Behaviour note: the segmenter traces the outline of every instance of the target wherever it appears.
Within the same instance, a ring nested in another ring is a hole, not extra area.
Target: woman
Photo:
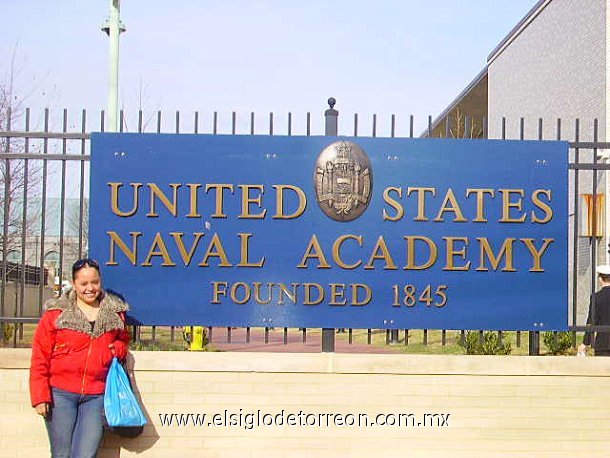
[[[128,305],[116,296],[103,291],[98,263],[92,259],[86,258],[75,262],[72,268],[72,289],[67,295],[47,302],[46,310],[37,327],[32,345],[32,356],[30,372],[30,386],[31,402],[37,414],[44,417],[50,441],[52,457],[95,457],[103,434],[103,399],[106,377],[113,355],[123,360],[127,353],[129,336],[125,328],[125,314]]]

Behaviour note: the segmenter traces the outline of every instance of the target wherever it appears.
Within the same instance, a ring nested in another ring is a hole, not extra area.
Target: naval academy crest
[[[360,216],[366,209],[370,200],[373,181],[371,163],[366,153],[355,143],[348,141],[338,141],[326,147],[317,158],[314,175],[314,183],[317,202],[324,214],[336,221],[345,222],[354,220]]]

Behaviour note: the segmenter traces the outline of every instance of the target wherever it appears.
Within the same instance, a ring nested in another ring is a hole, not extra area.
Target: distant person
[[[102,289],[99,265],[94,259],[85,258],[74,263],[72,269],[72,288],[68,295],[47,301],[46,311],[41,318],[34,336],[30,372],[30,387],[31,403],[37,413],[44,418],[50,442],[52,457],[95,457],[103,434],[103,397],[108,369],[114,356],[124,360],[128,350],[129,336],[125,326],[125,314],[128,308],[122,300]]]
[[[594,296],[595,300],[595,310],[593,310],[593,301],[590,302],[587,324],[597,326],[606,325],[610,325],[610,266],[606,265],[601,265],[597,267],[597,272],[601,288]],[[594,339],[594,344],[595,356],[610,356],[610,332],[596,332],[593,340],[594,332],[586,331],[583,340],[578,349],[579,353],[586,353],[591,344]]]

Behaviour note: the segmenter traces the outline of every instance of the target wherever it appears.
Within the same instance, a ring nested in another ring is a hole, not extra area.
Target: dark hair
[[[76,276],[77,272],[86,267],[95,268],[100,274],[100,269],[99,265],[97,261],[91,258],[85,258],[77,260],[73,265],[72,268],[72,279],[74,280]]]

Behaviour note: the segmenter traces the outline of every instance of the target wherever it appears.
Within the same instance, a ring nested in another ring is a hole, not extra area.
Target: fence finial
[[[325,111],[325,136],[334,136],[338,135],[338,111],[334,109],[334,105],[336,104],[336,100],[333,96],[328,99],[328,103],[330,108]]]

